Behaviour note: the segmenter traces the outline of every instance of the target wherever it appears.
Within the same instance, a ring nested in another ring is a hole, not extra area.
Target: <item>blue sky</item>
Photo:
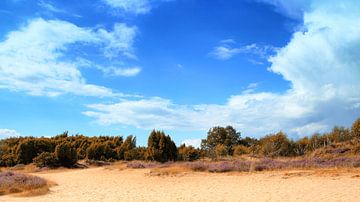
[[[139,145],[145,145],[150,131],[155,128],[163,130],[172,136],[176,142],[198,145],[200,139],[205,137],[208,128],[219,125],[233,125],[245,136],[257,137],[282,130],[294,138],[330,130],[335,124],[349,126],[360,114],[360,2],[347,0],[341,2],[308,0],[241,0],[237,1],[203,0],[98,0],[94,1],[46,0],[5,0],[0,2],[0,113],[0,138],[23,135],[42,136],[52,136],[67,130],[72,134],[79,133],[87,135],[136,135]]]

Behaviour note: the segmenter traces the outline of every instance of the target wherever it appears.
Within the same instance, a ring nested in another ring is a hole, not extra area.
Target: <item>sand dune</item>
[[[36,175],[43,177],[58,184],[57,186],[53,186],[48,194],[34,197],[27,197],[1,196],[0,201],[104,201],[360,201],[360,171],[342,172],[327,172],[307,171],[285,171],[250,173],[228,173],[218,174],[194,172],[183,173],[175,176],[155,176],[149,175],[150,170],[146,169],[135,170],[129,169],[90,168],[81,170],[74,170],[59,172],[37,173]]]

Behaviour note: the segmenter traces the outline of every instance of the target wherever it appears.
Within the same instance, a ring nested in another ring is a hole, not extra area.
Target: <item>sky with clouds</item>
[[[136,135],[139,145],[145,145],[150,131],[155,128],[170,134],[176,142],[197,145],[210,127],[232,125],[245,136],[257,137],[283,130],[293,139],[319,132],[329,131],[335,125],[349,126],[360,114],[360,2],[356,0],[333,1],[329,0],[244,0],[237,1],[197,0],[97,0],[93,1],[47,0],[5,0],[0,2],[0,113],[0,138],[23,135],[42,136],[55,135],[67,130],[72,134],[81,133],[87,135]]]

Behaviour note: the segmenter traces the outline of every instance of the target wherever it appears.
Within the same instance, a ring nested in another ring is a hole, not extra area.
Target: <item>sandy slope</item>
[[[175,176],[148,176],[149,170],[137,170],[125,169],[125,170],[101,168],[90,168],[90,169],[66,171],[62,172],[41,173],[35,174],[57,183],[58,185],[51,188],[50,193],[45,195],[27,198],[10,196],[1,196],[0,201],[112,201],[173,201],[177,200],[184,201],[360,201],[360,175],[359,171],[321,174],[310,171],[291,171],[252,173],[230,173],[222,174],[200,173],[187,173],[183,175]]]

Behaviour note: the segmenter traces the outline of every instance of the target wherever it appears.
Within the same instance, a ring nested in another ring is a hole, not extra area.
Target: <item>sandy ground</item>
[[[228,173],[218,174],[195,172],[191,172],[167,176],[159,176],[149,175],[150,170],[146,169],[132,169],[88,168],[90,169],[64,171],[58,172],[36,173],[37,175],[59,184],[50,188],[50,192],[46,195],[31,197],[0,196],[0,201],[60,201],[64,202],[71,201],[180,201],[354,201],[360,201],[360,171],[347,172],[301,171],[288,171],[245,173]]]

